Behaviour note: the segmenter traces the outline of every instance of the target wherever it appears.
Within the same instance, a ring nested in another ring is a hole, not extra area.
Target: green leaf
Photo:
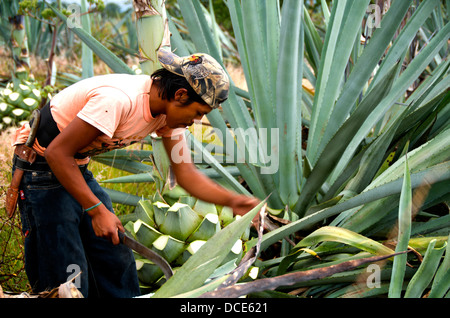
[[[86,78],[94,76],[94,71],[93,54],[91,49],[84,43],[82,43],[82,78]],[[89,14],[84,14],[81,16],[82,28],[87,34],[91,35],[91,31],[90,20]],[[81,9],[82,13],[87,12],[87,0],[81,0]]]
[[[440,298],[444,297],[445,293],[450,289],[450,235],[446,246],[445,257],[438,269],[434,278],[428,298]]]
[[[294,1],[285,1],[282,10],[282,20],[280,44],[277,79],[276,84],[276,99],[277,105],[284,105],[276,108],[277,126],[285,128],[280,133],[278,161],[284,164],[279,165],[279,190],[281,198],[284,204],[289,206],[294,205],[298,198],[298,193],[297,176],[302,175],[301,166],[301,127],[298,123],[301,117],[301,109],[299,101],[301,100],[301,88],[303,69],[303,33],[301,19],[297,18],[302,16],[303,10],[303,1],[292,0]],[[272,142],[268,139],[267,143]]]
[[[103,188],[105,191],[109,196],[114,203],[118,203],[126,205],[136,206],[141,199],[141,197],[127,193],[126,193],[119,191],[106,188]]]
[[[405,158],[405,166],[404,179],[400,199],[398,218],[398,235],[397,244],[395,252],[407,251],[411,230],[412,201],[411,182],[407,158]],[[389,291],[389,297],[394,298],[400,298],[402,290],[407,258],[406,254],[396,255],[394,259],[390,286]]]
[[[427,288],[436,272],[442,255],[445,250],[446,244],[442,247],[435,247],[436,243],[436,239],[430,242],[428,247],[423,260],[419,268],[409,283],[405,292],[404,298],[418,298],[422,297],[423,291]]]
[[[393,250],[383,245],[382,244],[364,236],[346,229],[337,227],[325,226],[315,231],[299,242],[294,248],[296,249],[304,247],[311,246],[315,245],[321,242],[328,241],[338,242],[350,245],[373,254],[384,255],[390,255],[395,253]]]

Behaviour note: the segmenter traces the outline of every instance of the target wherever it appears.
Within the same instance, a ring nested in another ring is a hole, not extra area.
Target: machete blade
[[[130,237],[126,234],[118,231],[120,242],[135,251],[142,256],[148,259],[161,268],[162,272],[168,280],[173,274],[172,268],[170,266],[167,261],[158,254]]]

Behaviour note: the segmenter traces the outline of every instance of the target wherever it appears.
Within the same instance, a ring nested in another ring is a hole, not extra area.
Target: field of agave
[[[41,99],[32,87],[63,86],[94,74],[94,60],[104,62],[112,72],[135,74],[136,70],[129,65],[129,57],[139,52],[141,59],[139,71],[149,75],[158,66],[154,63],[157,48],[169,47],[181,56],[196,52],[208,53],[227,66],[230,61],[238,62],[245,76],[246,89],[232,85],[228,101],[210,113],[200,129],[190,129],[186,136],[199,169],[222,185],[242,194],[257,196],[263,202],[243,217],[234,217],[229,209],[197,200],[178,186],[172,175],[167,155],[162,151],[161,140],[149,136],[145,141],[149,148],[145,150],[118,150],[97,156],[93,160],[129,172],[128,176],[109,179],[104,183],[128,183],[151,184],[155,192],[146,196],[106,189],[114,202],[133,207],[134,211],[120,217],[129,234],[164,257],[174,269],[175,275],[167,280],[157,266],[135,253],[137,269],[143,293],[149,297],[235,297],[344,298],[371,297],[410,298],[450,298],[450,213],[448,203],[450,196],[450,112],[449,73],[450,1],[430,0],[341,0],[337,1],[269,0],[223,0],[233,31],[228,33],[215,18],[216,1],[184,0],[166,2],[133,0],[133,9],[116,17],[109,30],[117,41],[105,40],[96,27],[101,15],[78,15],[59,6],[33,1],[21,1],[28,25],[20,35],[7,31],[5,2],[19,3],[11,0],[2,2],[2,29],[4,44],[9,43],[14,57],[16,77],[2,88],[0,111],[4,126],[25,120],[27,111],[47,98],[52,88],[47,87]],[[50,19],[54,33],[47,43],[53,47],[45,54],[58,54],[55,48],[69,40],[82,43],[82,65],[79,74],[58,73],[56,68],[50,69],[45,83],[33,84],[23,74],[26,57],[14,53],[14,45],[24,46],[24,32],[35,32],[44,39],[49,36],[32,26],[44,16]],[[81,0],[80,12],[102,7],[102,2]],[[262,226],[253,227],[251,221],[259,213]],[[170,42],[164,35],[165,20],[171,33]]]

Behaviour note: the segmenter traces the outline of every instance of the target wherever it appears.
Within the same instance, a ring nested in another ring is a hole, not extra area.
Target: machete
[[[156,253],[127,235],[127,234],[118,231],[119,239],[121,243],[130,248],[142,256],[148,259],[161,268],[161,269],[167,280],[173,275],[172,269],[165,259]]]

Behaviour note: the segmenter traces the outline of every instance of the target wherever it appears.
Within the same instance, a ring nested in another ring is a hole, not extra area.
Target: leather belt
[[[13,164],[15,167],[25,171],[51,171],[50,167],[46,161],[42,156],[36,155],[36,160],[32,163],[22,159],[18,156],[14,154],[13,160]],[[20,148],[20,145],[16,146]]]
[[[18,156],[14,154],[13,161],[13,165],[17,168],[24,171],[51,171],[51,169],[44,157],[37,155],[35,161],[32,163],[22,159]],[[81,172],[84,173],[87,168],[88,164],[83,164],[85,165],[80,165],[78,166]],[[20,148],[21,145],[16,146]]]

